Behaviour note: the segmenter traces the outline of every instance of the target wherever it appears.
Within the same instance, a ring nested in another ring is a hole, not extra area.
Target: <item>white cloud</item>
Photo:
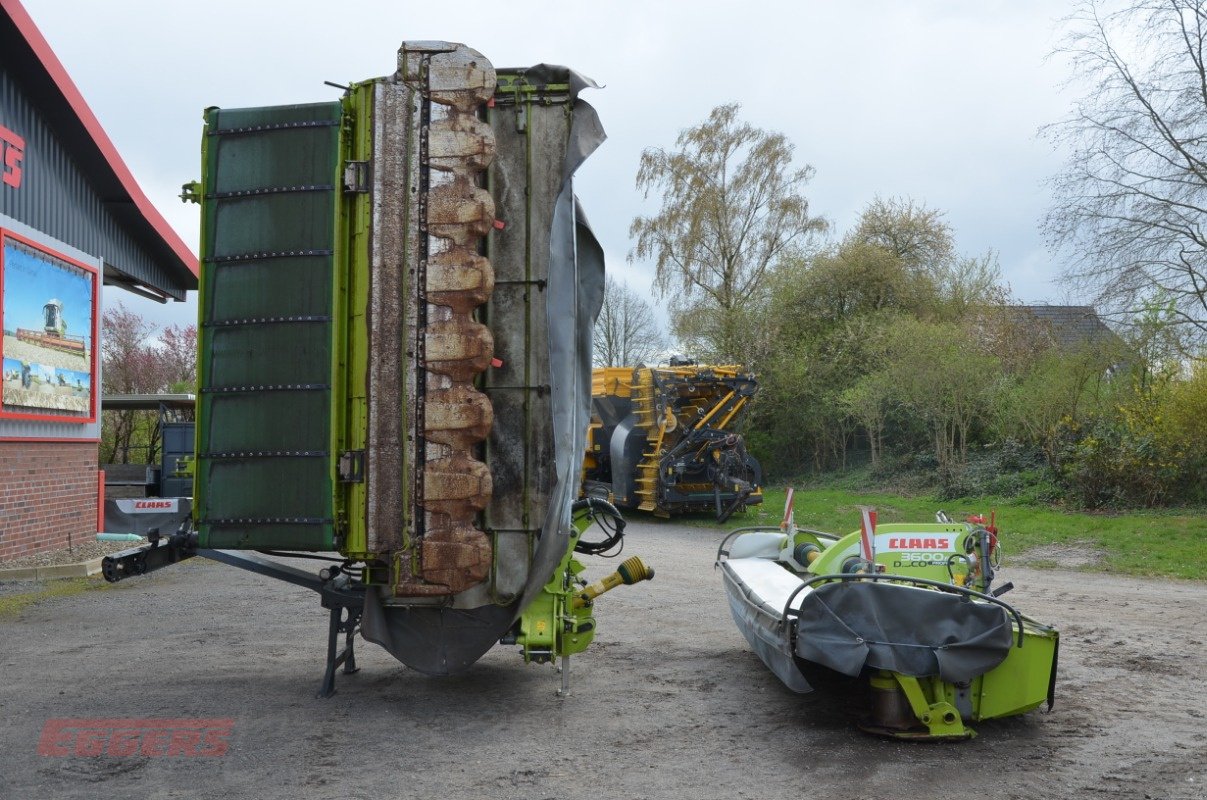
[[[998,251],[1006,276],[1017,288],[1057,296],[1061,289],[1045,282],[1058,265],[1044,253],[1037,226],[1049,200],[1042,182],[1060,163],[1034,131],[1064,114],[1069,100],[1058,93],[1065,65],[1044,59],[1056,39],[1053,19],[1061,8],[1040,0],[916,0],[912,2],[696,2],[526,3],[523,8],[495,2],[360,2],[350,9],[315,0],[260,2],[154,3],[126,0],[92,3],[24,0],[25,5],[155,203],[187,242],[196,246],[196,212],[175,199],[181,183],[197,177],[202,108],[317,101],[339,96],[321,81],[348,82],[392,72],[396,48],[403,39],[443,38],[468,43],[501,67],[564,62],[607,86],[588,94],[611,137],[582,170],[577,188],[614,269],[636,286],[649,286],[650,265],[626,265],[629,222],[643,208],[633,180],[642,147],[671,146],[679,130],[699,122],[720,102],[741,101],[747,120],[783,132],[796,144],[798,157],[819,172],[809,191],[813,209],[844,229],[873,196],[909,196],[947,212],[963,252]],[[166,309],[175,320],[186,308],[174,303]]]

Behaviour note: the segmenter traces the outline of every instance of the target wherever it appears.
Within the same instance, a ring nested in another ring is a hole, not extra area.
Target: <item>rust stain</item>
[[[457,174],[452,182],[437,186],[429,194],[427,213],[427,227],[430,235],[448,240],[462,247],[474,245],[492,229],[495,216],[495,208],[492,195],[471,183],[466,175]]]
[[[425,435],[428,441],[436,442],[464,452],[488,436],[493,422],[493,409],[488,398],[483,394],[466,385],[461,384],[446,390],[429,393],[426,404]]]
[[[458,315],[449,320],[432,323],[425,333],[425,344],[428,370],[448,376],[455,382],[468,382],[489,366],[493,351],[493,337],[486,326],[470,321],[466,315]]]
[[[428,92],[432,102],[452,107],[464,113],[470,112],[486,103],[493,95],[496,83],[495,70],[487,59],[475,51],[463,47],[453,55],[444,55],[432,58],[428,74]]]
[[[473,116],[457,114],[434,122],[429,128],[429,161],[432,168],[444,171],[458,171],[466,169],[483,170],[492,162],[495,152],[493,132],[487,124]]]
[[[479,583],[489,575],[491,560],[491,544],[486,534],[470,525],[451,525],[430,531],[424,540],[421,553],[422,575],[425,581],[447,586],[449,591],[454,593],[463,591]]]
[[[462,314],[467,314],[488,300],[494,288],[494,273],[489,261],[485,258],[462,247],[457,247],[437,254],[429,260],[427,276],[427,296],[430,303],[447,307]]]
[[[425,509],[446,514],[450,516],[472,518],[474,512],[483,508],[488,504],[492,493],[491,473],[484,463],[459,454],[451,457],[428,462],[424,468]]]

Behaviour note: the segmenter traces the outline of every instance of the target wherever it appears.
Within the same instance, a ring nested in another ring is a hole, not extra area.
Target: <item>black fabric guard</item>
[[[970,601],[961,595],[897,584],[852,581],[826,584],[807,594],[802,603],[798,620],[796,652],[800,657],[854,677],[866,666],[916,677],[938,675],[942,680],[955,683],[968,681],[993,669],[1005,659],[1013,643],[1011,619],[1003,608],[987,603]]]

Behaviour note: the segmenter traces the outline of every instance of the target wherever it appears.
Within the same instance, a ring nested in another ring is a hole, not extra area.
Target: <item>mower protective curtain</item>
[[[946,682],[964,682],[991,670],[1005,659],[1013,643],[1011,619],[1002,607],[947,592],[891,583],[850,581],[823,585],[808,594],[802,603],[797,624],[797,655],[850,676],[858,676],[865,666],[917,677],[937,675]]]

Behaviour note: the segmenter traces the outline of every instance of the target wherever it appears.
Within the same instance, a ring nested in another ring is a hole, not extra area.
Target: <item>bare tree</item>
[[[652,308],[640,295],[628,286],[609,277],[606,281],[602,307],[593,331],[593,359],[596,366],[632,366],[655,363],[666,346],[666,341]]]
[[[1093,291],[1100,305],[1129,319],[1153,301],[1171,300],[1180,324],[1207,334],[1207,122],[1207,8],[1194,0],[1134,0],[1112,12],[1102,0],[1083,0],[1067,20],[1070,30],[1059,52],[1071,57],[1077,80],[1086,82],[1087,91],[1068,118],[1045,129],[1046,135],[1072,149],[1067,167],[1054,181],[1058,199],[1044,222],[1049,241],[1072,256],[1065,275],[1079,288]]]
[[[684,328],[701,329],[694,315],[716,314],[715,341],[709,342],[713,357],[736,361],[748,359],[738,319],[745,307],[765,293],[764,279],[770,268],[810,235],[825,228],[824,220],[810,216],[808,203],[800,191],[815,173],[812,167],[792,168],[793,146],[782,133],[762,130],[738,120],[739,104],[729,104],[716,107],[704,123],[681,132],[672,151],[649,147],[642,155],[635,184],[648,197],[652,192],[661,195],[661,209],[655,216],[634,218],[629,231],[637,242],[629,258],[653,258],[656,266],[656,285],[665,297],[669,292],[676,335]]]

